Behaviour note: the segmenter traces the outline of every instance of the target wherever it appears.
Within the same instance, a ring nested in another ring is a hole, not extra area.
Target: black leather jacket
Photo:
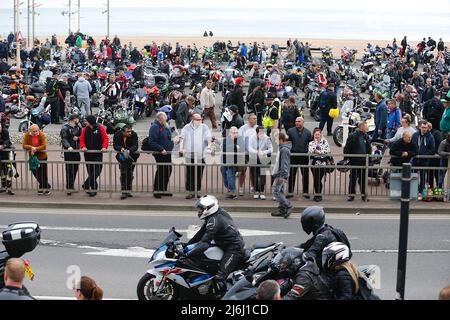
[[[36,300],[30,296],[26,294],[24,290],[16,287],[6,286],[0,290],[0,300]]]
[[[61,143],[64,149],[69,149],[67,148],[71,147],[76,150],[80,148],[80,143],[79,139],[76,141],[74,141],[73,137],[77,137],[79,138],[81,136],[82,128],[80,125],[74,126],[76,127],[72,127],[67,123],[63,125],[63,126],[60,133],[61,139]]]
[[[328,275],[324,273],[321,273],[315,261],[308,260],[304,266],[299,269],[294,279],[294,285],[287,295],[282,299],[287,300],[328,300],[333,299],[333,292],[330,286],[330,280]]]
[[[198,243],[196,246],[188,255],[189,256],[199,255],[209,248],[212,239],[222,250],[227,251],[243,252],[245,243],[234,222],[229,213],[219,207],[219,210],[214,214],[206,218],[204,223],[201,228],[194,237],[190,240],[188,244]]]
[[[315,260],[319,266],[321,266],[322,252],[325,247],[330,243],[338,241],[336,237],[332,232],[329,225],[326,224],[321,227],[314,233],[313,237],[304,243],[299,246],[302,249],[304,249],[304,256],[307,260],[307,258],[311,258]]]

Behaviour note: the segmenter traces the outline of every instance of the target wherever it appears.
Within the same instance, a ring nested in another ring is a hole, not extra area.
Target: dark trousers
[[[163,165],[157,165],[157,168],[154,179],[154,192],[165,192],[168,188],[168,184],[171,176],[172,170],[172,166],[170,165],[172,162],[171,155],[169,154],[166,155],[154,154],[155,159],[157,163],[163,163]]]
[[[217,277],[221,280],[225,280],[230,273],[236,270],[242,261],[243,257],[243,253],[242,250],[226,250],[223,255],[222,259],[220,263],[219,270],[217,274]]]
[[[74,189],[74,184],[79,168],[79,164],[65,164],[66,172],[66,188],[67,190]],[[71,161],[71,162],[75,161],[79,162],[81,159],[80,154],[77,152],[64,152],[64,161]]]
[[[253,184],[255,192],[259,192],[263,193],[265,190],[266,181],[266,177],[265,175],[261,175],[261,166],[251,166],[250,169],[251,176],[253,177]],[[258,159],[257,164],[259,165],[261,164],[259,160]]]
[[[133,174],[135,166],[134,162],[128,159],[128,160],[119,163],[120,175],[121,188],[122,192],[127,191],[132,191]]]
[[[39,189],[50,189],[51,187],[49,183],[48,182],[48,167],[47,163],[42,162],[47,161],[47,157],[46,159],[40,160],[40,167],[35,170],[32,170],[32,173],[38,182],[39,184]]]
[[[289,179],[288,193],[293,193],[295,188],[295,184],[298,170],[299,169],[301,170],[302,178],[303,193],[308,195],[309,189],[309,171],[307,167],[301,167],[301,168],[294,166],[297,165],[307,165],[308,163],[308,157],[296,156],[291,156],[291,165]]]
[[[327,132],[328,134],[332,134],[332,128],[334,119],[330,117],[328,113],[329,111],[329,109],[322,109],[321,112],[321,118],[320,122],[319,127],[322,131],[325,126],[326,123],[327,125]]]
[[[428,174],[429,170],[427,169],[420,169],[418,170],[419,174],[419,179],[418,192],[421,193],[424,191],[425,185],[427,183],[428,179]],[[419,159],[419,161],[415,159],[413,161],[413,166],[422,167],[429,167],[431,162],[427,159]]]
[[[322,194],[323,186],[323,179],[326,173],[325,170],[326,172],[325,168],[312,168],[311,170],[313,175],[314,185],[314,192],[316,195],[320,195]]]
[[[435,184],[438,188],[439,184],[439,170],[437,169],[430,169],[428,172],[428,181],[430,188],[434,189]],[[430,159],[430,167],[436,167],[434,168],[440,167],[441,163],[441,159]]]
[[[356,169],[351,169],[350,176],[349,194],[351,195],[355,195],[356,193],[356,183],[358,182],[360,189],[362,195],[365,195],[365,184],[366,180],[365,175],[365,169],[361,168],[358,169],[354,168]]]
[[[50,104],[49,102],[51,109],[51,123],[60,123],[59,117],[60,115],[60,106],[59,99],[57,98],[55,99],[51,99]]]
[[[186,168],[187,175],[186,180],[186,190],[192,192],[196,191],[200,191],[202,183],[202,179],[204,168],[205,168],[204,163],[205,163],[203,158],[201,164],[193,165],[187,165]],[[193,158],[189,160],[191,164],[195,164],[195,159]],[[197,180],[196,177],[196,173],[197,175]]]
[[[83,189],[87,190],[89,189],[93,190],[97,190],[98,188],[98,184],[97,180],[100,175],[102,171],[103,165],[101,164],[87,163],[86,165],[88,176],[86,180],[83,184]],[[89,153],[91,154],[85,154],[85,161],[88,162],[100,162],[104,159],[103,158],[102,154],[95,154]]]

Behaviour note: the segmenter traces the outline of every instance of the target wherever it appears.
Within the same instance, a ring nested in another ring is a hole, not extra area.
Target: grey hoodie
[[[272,171],[273,178],[277,178],[280,177],[286,179],[289,177],[290,168],[291,148],[292,146],[290,142],[288,143],[279,145],[279,151],[277,157],[277,159]]]
[[[91,84],[82,77],[79,77],[73,88],[74,95],[78,97],[77,98],[88,98],[90,97],[89,93],[93,91],[92,90]]]

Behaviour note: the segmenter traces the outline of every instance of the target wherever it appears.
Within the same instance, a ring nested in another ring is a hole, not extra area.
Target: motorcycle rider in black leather
[[[311,206],[304,210],[301,216],[301,223],[303,229],[308,235],[312,233],[314,235],[308,240],[298,247],[305,250],[304,255],[305,260],[311,259],[319,263],[315,263],[321,268],[322,267],[320,262],[322,257],[322,251],[329,243],[341,241],[342,240],[337,238],[331,230],[333,228],[325,223],[325,213],[322,207],[316,206]]]
[[[197,243],[194,249],[185,256],[188,258],[192,258],[201,254],[210,247],[210,243],[214,240],[215,244],[221,248],[224,252],[216,278],[217,287],[222,294],[226,288],[225,281],[228,275],[239,267],[245,255],[244,245],[244,241],[229,213],[219,207],[218,200],[213,196],[208,195],[199,199],[195,205],[198,210],[198,215],[200,219],[205,220],[201,228],[196,234],[187,244]]]

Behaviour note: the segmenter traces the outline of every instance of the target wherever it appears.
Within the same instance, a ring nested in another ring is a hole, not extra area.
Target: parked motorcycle
[[[343,138],[344,122],[348,122],[348,134],[350,134],[356,130],[357,124],[360,121],[365,120],[368,125],[369,129],[368,133],[370,137],[375,129],[375,120],[373,115],[363,110],[362,107],[354,107],[354,104],[352,100],[347,100],[342,107],[340,112],[342,120],[340,124],[334,129],[333,134],[333,139],[335,143],[338,147],[343,147]]]
[[[7,261],[11,258],[21,258],[25,253],[33,251],[40,242],[41,230],[38,224],[34,222],[17,222],[19,223],[9,224],[2,234],[3,240],[2,242],[6,250],[0,252],[0,288],[5,287],[4,276],[5,268]],[[28,260],[25,261],[26,267],[26,274],[31,280],[35,277],[31,266]]]
[[[189,252],[194,248],[196,244],[188,245],[183,245],[179,239],[183,236],[172,227],[169,232],[166,238],[153,254],[149,262],[150,264],[149,269],[140,280],[137,286],[137,295],[140,300],[168,300],[191,299],[216,299],[221,297],[216,291],[216,288],[214,276],[218,271],[223,252],[219,247],[213,244],[197,259],[179,258]],[[263,260],[272,258],[272,257],[282,245],[282,243],[273,243],[269,245],[254,246],[251,251],[247,250],[246,255],[238,269],[246,269],[253,265],[258,265]]]

